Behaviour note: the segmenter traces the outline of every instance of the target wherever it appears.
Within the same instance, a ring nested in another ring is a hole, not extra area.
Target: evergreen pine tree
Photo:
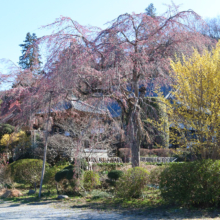
[[[28,32],[26,36],[26,38],[23,44],[18,45],[21,47],[22,47],[22,54],[19,58],[19,64],[23,70],[28,69],[29,69],[32,71],[37,70],[37,72],[38,72],[40,68],[40,64],[43,63],[40,61],[41,57],[39,53],[39,49],[37,44],[36,43],[37,37],[35,33],[32,34],[32,35]]]
[[[152,3],[145,9],[145,13],[149,16],[154,17],[152,18],[156,17],[156,9]]]

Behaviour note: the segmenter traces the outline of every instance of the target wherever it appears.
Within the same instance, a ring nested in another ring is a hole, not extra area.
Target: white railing
[[[148,162],[163,163],[168,163],[173,162],[178,158],[172,157],[141,157],[140,160],[142,162]]]
[[[89,157],[85,159],[89,162],[98,163],[123,163],[121,158],[119,157],[107,157],[109,158],[105,157]]]

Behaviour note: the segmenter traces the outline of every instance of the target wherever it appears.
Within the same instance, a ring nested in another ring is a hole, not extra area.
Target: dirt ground
[[[15,189],[1,189],[0,192],[0,197],[5,198],[17,197],[22,196],[22,194],[19,190]]]
[[[158,212],[158,210],[147,212],[149,211],[132,211],[126,210],[122,211],[104,210],[106,211],[86,208],[83,206],[77,206],[71,205],[71,202],[53,201],[54,202],[42,202],[26,204],[6,202],[0,199],[0,219],[19,220],[42,220],[62,220],[66,219],[81,220],[119,220],[142,220],[165,219],[198,219],[220,219],[218,212],[214,212],[208,215],[202,215],[199,213],[182,212],[178,210],[168,211],[162,210]]]

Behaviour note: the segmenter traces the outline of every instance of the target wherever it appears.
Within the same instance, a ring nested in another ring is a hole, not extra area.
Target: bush
[[[117,167],[121,167],[125,165],[122,163],[98,163],[93,166],[97,166],[101,169],[99,169],[100,172],[107,171],[116,170]]]
[[[10,169],[12,178],[13,178],[15,182],[27,184],[31,184],[36,187],[40,182],[41,177],[41,173],[43,164],[43,161],[38,159],[22,159],[9,164],[8,168]],[[46,167],[48,167],[48,164],[46,164]]]
[[[68,166],[63,169],[59,171],[55,174],[55,179],[58,183],[59,182],[64,179],[71,180],[72,180],[74,175],[74,171],[72,170],[74,170],[74,166],[72,165],[70,165]]]
[[[100,185],[100,182],[98,173],[96,173],[93,171],[85,171],[84,175],[83,176],[83,187],[87,190],[91,190],[95,188]]]
[[[108,173],[108,178],[115,181],[119,179],[121,177],[123,177],[121,176],[125,173],[123,171],[117,170],[113,170]]]
[[[78,170],[78,166],[76,170],[75,167],[76,166],[70,165],[63,168],[63,169],[58,171],[55,175],[55,181],[60,184],[57,184],[57,191],[59,194],[59,188],[61,188],[61,190],[67,194],[71,194],[74,193],[74,194],[78,191],[79,181],[79,177],[82,173],[82,169]]]
[[[166,167],[167,166],[161,166],[157,167],[151,170],[149,177],[149,183],[153,186],[159,186],[161,179],[161,174],[164,170]]]
[[[54,166],[46,169],[44,177],[44,184],[50,185],[51,186],[55,186],[56,180],[55,182],[55,177],[56,173],[63,169],[65,167],[61,165],[62,166]]]
[[[187,205],[203,205],[207,206],[214,205],[218,205],[220,201],[219,199],[220,197],[220,161],[214,161],[209,159],[209,160],[196,161],[192,162],[182,163],[174,163],[170,165],[161,173],[160,188],[162,197],[168,201],[172,203],[182,204]]]
[[[111,194],[108,193],[103,191],[97,190],[93,190],[91,193],[92,198],[90,199],[94,199],[92,200],[103,198],[107,198],[111,197]]]
[[[146,170],[140,167],[134,167],[136,168],[132,168],[125,172],[123,176],[119,178],[117,182],[116,183],[116,196],[120,198],[126,199],[135,198],[139,198],[142,194],[143,189],[145,188],[148,181],[148,176],[149,172]]]

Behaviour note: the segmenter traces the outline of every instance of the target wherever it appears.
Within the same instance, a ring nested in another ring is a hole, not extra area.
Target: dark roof
[[[75,101],[71,101],[72,108],[76,110],[86,112],[98,114],[107,114],[108,110],[105,108],[104,107],[102,108],[95,106],[93,106],[79,100]]]
[[[75,99],[77,100],[68,101],[64,101],[60,102],[54,106],[52,108],[51,112],[62,111],[70,109],[73,109],[82,112],[98,114],[104,115],[108,113],[108,109],[104,107],[100,107],[102,108],[96,106],[90,105],[80,100],[79,100]]]

